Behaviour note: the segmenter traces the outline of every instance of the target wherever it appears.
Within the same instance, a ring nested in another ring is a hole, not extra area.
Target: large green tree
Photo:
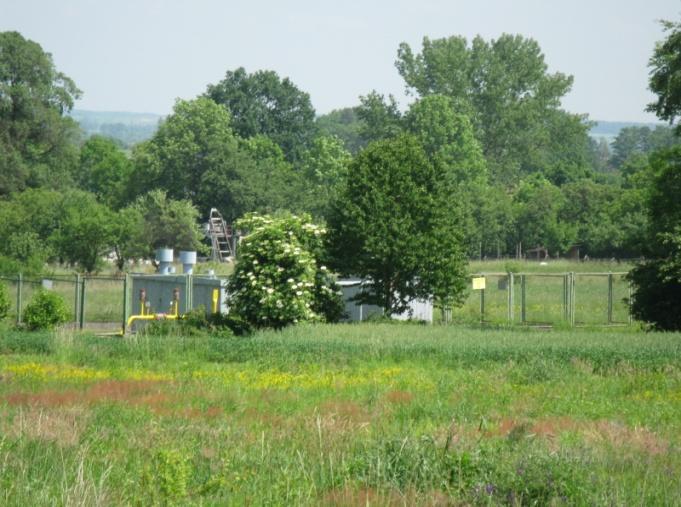
[[[247,156],[240,151],[238,141],[231,129],[229,111],[206,97],[190,101],[178,100],[171,115],[166,118],[152,139],[137,146],[134,155],[135,170],[134,183],[140,194],[152,189],[164,190],[169,198],[177,200],[187,199],[197,205],[202,215],[206,216],[211,207],[220,206],[227,214],[234,205],[235,193],[231,189],[231,181],[238,180],[240,171],[248,170],[253,165]],[[215,202],[216,194],[213,190],[219,182],[222,190],[219,203]]]
[[[551,255],[565,252],[576,239],[576,226],[572,220],[566,221],[562,220],[562,211],[565,204],[565,199],[560,189],[540,175],[536,175],[523,181],[513,199],[513,210],[515,225],[514,243],[521,243],[522,251],[541,246],[547,248]]]
[[[281,79],[275,71],[260,70],[249,75],[243,67],[227,72],[224,79],[217,84],[209,85],[206,94],[210,98],[217,103],[226,106],[232,117],[232,127],[240,137],[247,138],[262,134],[272,139],[281,147],[289,161],[295,161],[303,149],[308,146],[315,134],[315,112],[308,94],[302,91],[288,78]]]
[[[62,212],[58,229],[54,234],[54,242],[61,259],[70,264],[79,266],[89,273],[98,269],[103,261],[103,257],[111,251],[114,243],[114,215],[108,207],[98,201],[94,195],[86,192],[72,191],[64,199],[61,206]]]
[[[134,205],[141,216],[143,227],[140,231],[146,249],[145,254],[149,256],[153,255],[153,251],[158,248],[172,248],[178,250],[199,250],[203,247],[201,241],[204,236],[198,224],[199,212],[195,206],[188,200],[177,200],[169,198],[165,192],[160,190],[153,190],[137,199]],[[134,243],[130,245],[134,252],[139,252],[139,241],[135,247]],[[139,218],[132,214],[129,218],[133,224]]]
[[[479,251],[482,233],[480,219],[481,213],[475,213],[484,204],[484,196],[488,183],[487,167],[480,145],[476,139],[470,122],[467,116],[456,112],[449,97],[435,94],[427,96],[413,103],[404,118],[405,126],[418,140],[442,179],[441,184],[443,191],[447,193],[451,201],[450,211],[455,214],[466,247],[470,252]]]
[[[461,236],[455,213],[451,209],[452,200],[443,186],[442,174],[429,159],[418,140],[411,135],[401,135],[396,138],[372,143],[359,153],[350,166],[345,187],[335,205],[330,218],[331,238],[330,244],[335,266],[342,274],[363,276],[371,282],[359,295],[359,300],[381,306],[388,315],[404,311],[411,298],[433,296],[443,304],[450,305],[460,301],[465,285],[465,263],[461,243]]]
[[[681,201],[678,197],[681,193],[681,147],[676,147],[668,151],[660,153],[652,157],[653,179],[647,202],[648,222],[645,253],[648,259],[641,262],[631,271],[629,276],[634,286],[632,301],[632,308],[634,316],[660,329],[673,330],[681,330],[681,318],[678,309],[681,304]]]
[[[653,55],[650,60],[649,65],[651,70],[649,83],[651,91],[657,95],[657,100],[647,106],[647,110],[655,113],[659,118],[673,123],[681,113],[681,24],[669,21],[661,21],[662,26],[667,33],[667,37],[656,45]]]
[[[0,32],[0,195],[6,195],[11,192],[44,185],[63,188],[71,182],[71,169],[76,165],[78,128],[74,121],[63,115],[72,109],[74,102],[81,93],[70,78],[56,70],[50,54],[45,52],[38,43],[26,39],[17,32]]]
[[[112,208],[117,209],[121,208],[128,198],[130,181],[132,170],[132,164],[123,151],[119,149],[114,140],[101,136],[92,136],[83,145],[80,152],[80,166],[76,178],[78,185],[83,189],[95,194],[101,202]]]
[[[312,143],[309,149],[302,153],[300,164],[300,176],[303,182],[304,195],[299,196],[304,200],[304,209],[317,218],[327,218],[331,203],[337,195],[340,186],[345,179],[352,156],[344,147],[342,142],[338,137],[318,136]]]
[[[470,117],[487,159],[492,176],[496,181],[506,184],[516,184],[525,173],[541,172],[557,184],[580,177],[589,167],[587,127],[581,116],[568,114],[560,109],[560,99],[571,89],[572,77],[559,73],[550,73],[537,41],[519,36],[504,34],[495,40],[487,41],[478,36],[469,43],[464,37],[456,36],[433,40],[424,37],[421,52],[416,54],[407,43],[400,44],[396,65],[410,92],[422,97],[434,94],[444,95],[450,98],[456,111]]]

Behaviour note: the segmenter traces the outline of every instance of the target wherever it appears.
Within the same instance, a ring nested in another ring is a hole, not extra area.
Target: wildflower
[[[297,292],[296,290],[296,295],[300,296],[304,293],[302,291],[298,290]]]
[[[325,271],[327,270],[326,266],[322,265],[320,268],[321,271]]]
[[[266,290],[268,294],[272,294],[274,291],[274,289],[272,288],[267,288]]]

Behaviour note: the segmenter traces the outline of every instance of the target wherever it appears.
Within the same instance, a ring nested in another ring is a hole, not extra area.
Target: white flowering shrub
[[[337,320],[342,314],[342,301],[337,287],[323,265],[318,265],[318,260],[323,252],[323,237],[327,230],[312,223],[309,215],[272,217],[267,215],[249,214],[235,223],[237,228],[249,232],[241,242],[239,260],[230,281],[230,307],[239,317],[255,327],[265,327],[280,328],[296,322]]]

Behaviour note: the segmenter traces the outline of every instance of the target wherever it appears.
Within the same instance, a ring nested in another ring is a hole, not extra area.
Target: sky
[[[405,41],[417,52],[425,35],[431,39],[457,35],[493,39],[506,32],[537,39],[550,70],[574,75],[573,90],[563,99],[563,107],[574,113],[587,113],[592,120],[655,122],[655,116],[643,110],[653,97],[647,88],[648,62],[656,42],[665,37],[659,19],[680,20],[681,4],[678,0],[363,0],[328,1],[322,0],[221,0],[0,0],[0,31],[16,30],[51,53],[57,68],[73,79],[84,94],[75,107],[79,109],[169,114],[176,98],[191,99],[204,92],[207,85],[222,80],[226,71],[242,66],[249,72],[267,68],[291,79],[299,88],[309,93],[318,114],[358,104],[359,96],[374,90],[384,94],[393,94],[404,107],[414,98],[405,95],[404,83],[394,66],[398,45]]]

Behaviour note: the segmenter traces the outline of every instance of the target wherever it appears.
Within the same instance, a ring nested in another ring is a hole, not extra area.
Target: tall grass
[[[681,412],[681,335],[621,331],[484,329],[444,326],[363,324],[302,326],[240,338],[153,336],[106,338],[64,332],[27,334],[4,329],[0,334],[0,503],[8,505],[220,505],[224,504],[387,505],[506,504],[510,505],[673,504],[681,495],[678,475],[681,470],[679,419]]]

